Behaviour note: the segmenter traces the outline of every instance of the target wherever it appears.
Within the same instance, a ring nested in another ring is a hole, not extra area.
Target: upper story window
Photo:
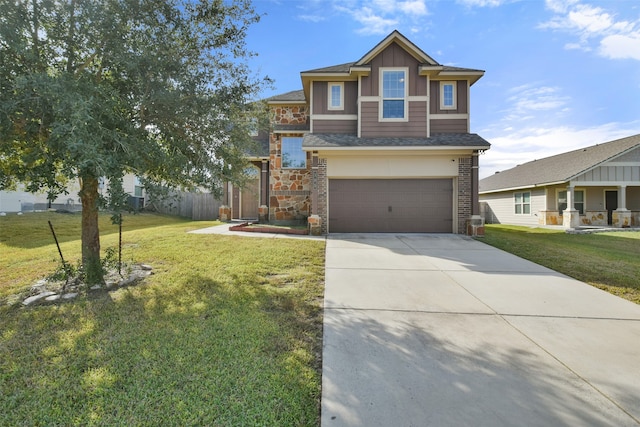
[[[302,137],[282,137],[281,148],[281,164],[283,169],[306,169],[306,153],[302,149]]]
[[[514,200],[515,214],[519,214],[528,215],[531,213],[531,192],[518,192],[514,194]]]
[[[440,109],[445,110],[451,110],[457,108],[456,103],[456,82],[440,82]]]
[[[390,120],[403,121],[407,119],[407,91],[408,85],[407,78],[408,74],[407,69],[381,69],[380,77],[382,101],[381,112],[380,116],[381,120]]]
[[[328,110],[344,110],[344,84],[340,82],[336,83],[328,83]]]

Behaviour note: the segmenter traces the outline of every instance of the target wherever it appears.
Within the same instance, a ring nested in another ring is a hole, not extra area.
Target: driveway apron
[[[640,306],[464,236],[415,234],[333,234],[327,239],[321,423],[322,427],[359,426],[640,426]]]

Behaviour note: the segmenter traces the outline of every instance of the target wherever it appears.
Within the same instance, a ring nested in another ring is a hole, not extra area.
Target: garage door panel
[[[351,179],[331,179],[329,183],[329,232],[451,232],[453,223],[452,218],[453,183],[451,179]]]

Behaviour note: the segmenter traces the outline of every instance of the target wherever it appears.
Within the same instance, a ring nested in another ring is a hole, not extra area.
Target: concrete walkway
[[[466,237],[450,235],[333,235],[327,238],[321,426],[640,426],[640,306]]]
[[[326,236],[296,235],[291,234],[254,232],[236,231],[232,231],[228,228],[246,221],[235,221],[215,226],[190,231],[191,234],[214,234],[231,236],[233,235],[237,236],[261,238],[288,239],[320,240],[325,240]]]

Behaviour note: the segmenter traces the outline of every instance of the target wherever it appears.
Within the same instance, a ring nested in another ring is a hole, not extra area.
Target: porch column
[[[230,185],[228,181],[224,181],[223,186],[223,196],[222,205],[219,207],[218,218],[221,221],[231,221],[231,209],[229,205],[229,187]]]
[[[571,228],[569,229],[577,228],[580,224],[579,211],[576,210],[574,204],[574,193],[575,187],[571,185],[567,187],[567,208],[563,212],[563,224],[564,228]]]
[[[621,228],[625,228],[630,227],[631,223],[631,213],[626,207],[626,185],[622,185],[618,187],[618,207],[612,214],[612,222],[614,227]]]
[[[262,160],[261,169],[261,180],[260,180],[262,188],[261,189],[261,198],[260,205],[266,206],[268,202],[269,177],[268,174],[268,160]]]
[[[478,193],[479,191],[478,185],[479,179],[479,152],[475,150],[471,157],[471,217],[467,223],[467,234],[474,236],[484,236],[484,220],[480,214]]]
[[[318,152],[313,150],[311,157],[312,162],[311,185],[311,204],[310,215],[308,218],[308,224],[310,235],[322,235],[322,220],[318,213],[319,213],[318,198],[319,187],[318,166]]]
[[[261,163],[260,189],[260,204],[258,210],[258,219],[260,223],[267,223],[269,220],[269,209],[267,205],[269,184],[268,179],[268,160],[263,159]]]

